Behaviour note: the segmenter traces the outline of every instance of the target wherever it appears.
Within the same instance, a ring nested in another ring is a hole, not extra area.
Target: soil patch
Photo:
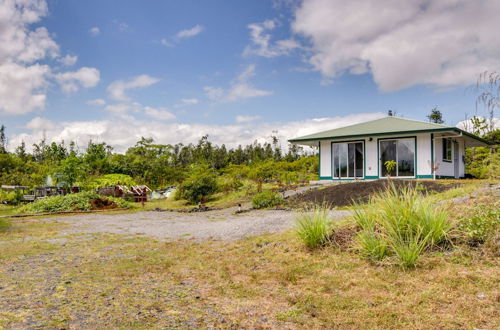
[[[112,201],[107,199],[96,198],[94,199],[90,199],[90,202],[92,206],[92,210],[97,210],[114,209],[118,207],[116,203]]]
[[[387,188],[389,184],[389,180],[377,180],[373,181],[369,181],[342,183],[321,189],[312,190],[293,196],[288,199],[288,205],[295,207],[311,203],[326,203],[334,207],[348,206],[353,204],[353,202],[362,203],[366,203],[372,195]],[[459,186],[461,184],[453,183],[439,183],[432,181],[402,180],[391,180],[398,189],[408,186],[418,187],[423,193],[440,192],[448,190]]]

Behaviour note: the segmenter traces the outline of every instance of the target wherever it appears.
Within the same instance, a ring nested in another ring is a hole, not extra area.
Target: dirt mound
[[[90,202],[92,206],[92,210],[97,210],[114,209],[118,207],[116,203],[110,200],[103,198],[96,198],[94,199],[90,199]]]
[[[304,193],[292,197],[288,199],[289,205],[294,207],[309,203],[327,203],[332,206],[350,206],[354,201],[358,203],[366,203],[372,195],[387,188],[389,180],[376,180],[374,181],[367,181],[343,183],[323,188],[308,191]],[[455,183],[439,183],[432,181],[400,180],[390,180],[395,184],[396,188],[400,188],[408,186],[415,186],[419,185],[418,189],[425,193],[445,191],[460,185]]]

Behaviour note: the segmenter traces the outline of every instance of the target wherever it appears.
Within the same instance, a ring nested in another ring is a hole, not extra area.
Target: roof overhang
[[[366,138],[366,137],[403,135],[427,133],[440,133],[441,136],[445,137],[463,137],[466,141],[466,147],[474,147],[491,145],[491,143],[479,137],[458,128],[437,128],[439,129],[423,130],[415,130],[392,132],[385,132],[365,134],[349,135],[345,135],[332,137],[306,138],[303,139],[299,138],[287,140],[292,144],[303,145],[314,147],[318,146],[319,141],[334,141]]]

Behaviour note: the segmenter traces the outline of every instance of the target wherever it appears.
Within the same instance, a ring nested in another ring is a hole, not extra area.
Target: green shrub
[[[17,213],[25,213],[30,214],[45,213],[69,211],[87,211],[92,209],[91,199],[105,199],[110,200],[116,203],[118,207],[128,207],[128,203],[122,199],[109,197],[103,197],[94,192],[81,192],[79,193],[57,196],[53,196],[37,200],[20,208]]]
[[[176,193],[176,198],[178,199],[182,198],[187,200],[193,203],[198,202],[204,202],[213,194],[218,191],[217,179],[215,174],[208,170],[204,172],[198,172],[192,175],[179,186]]]
[[[223,176],[225,177],[221,177],[218,181],[218,190],[223,192],[228,193],[232,191],[236,191],[237,190],[243,186],[243,182],[236,176]]]
[[[316,206],[311,210],[307,210],[300,212],[296,219],[296,233],[306,246],[310,248],[316,248],[324,245],[328,242],[332,229],[332,222],[329,216],[329,212],[328,208],[320,206]]]
[[[484,205],[484,204],[479,207],[474,208],[471,213],[473,215],[469,217],[464,217],[460,219],[459,229],[465,234],[470,243],[484,243],[489,238],[495,234],[500,224],[500,212],[497,205]]]
[[[270,191],[264,191],[266,192],[257,193],[252,199],[252,206],[256,209],[267,208],[279,205],[283,203],[284,202],[283,198],[280,193],[278,193]]]
[[[137,185],[133,178],[128,175],[122,174],[108,174],[95,179],[87,185],[89,189],[90,188],[101,188],[113,186],[118,185],[133,186]]]
[[[356,211],[354,217],[358,226],[362,229],[358,237],[358,247],[361,253],[372,260],[394,253],[404,267],[414,267],[422,251],[443,242],[446,238],[453,225],[445,211],[436,208],[429,199],[425,199],[416,188],[409,186],[402,187],[399,191],[392,182],[386,190],[373,196],[368,205],[357,205],[358,211]]]
[[[10,205],[16,205],[20,203],[22,199],[22,193],[20,190],[12,191],[2,191],[4,190],[0,191],[0,202],[4,202]]]

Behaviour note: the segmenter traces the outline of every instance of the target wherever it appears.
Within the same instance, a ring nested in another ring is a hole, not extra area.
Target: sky
[[[447,124],[454,126],[468,116],[485,114],[484,108],[476,108],[476,95],[473,86],[482,71],[500,71],[500,45],[498,41],[500,0],[415,0],[409,1],[345,0],[231,0],[184,1],[136,0],[0,0],[0,123],[6,126],[9,150],[14,150],[23,140],[28,147],[44,138],[48,141],[75,141],[82,149],[89,140],[109,143],[120,153],[144,136],[154,138],[157,143],[194,143],[206,133],[214,143],[235,147],[239,144],[268,141],[273,134],[286,146],[286,139],[382,117],[391,109],[404,118],[423,120],[433,107],[440,109]]]

